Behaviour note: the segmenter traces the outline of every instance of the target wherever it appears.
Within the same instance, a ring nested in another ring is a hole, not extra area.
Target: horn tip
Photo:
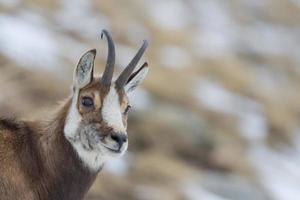
[[[96,55],[97,51],[96,49],[90,49],[92,50],[88,51],[94,55]]]
[[[148,47],[149,43],[147,39],[145,39],[144,38],[143,43],[146,47],[147,45]]]
[[[146,61],[142,66],[142,68],[148,67],[148,63]]]
[[[107,30],[106,29],[102,29],[101,34],[101,39],[103,39],[103,35],[107,33]]]

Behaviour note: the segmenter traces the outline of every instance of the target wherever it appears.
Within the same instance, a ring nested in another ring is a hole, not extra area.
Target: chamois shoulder
[[[1,130],[13,131],[17,131],[21,129],[23,126],[24,128],[24,122],[16,120],[17,119],[9,118],[0,118],[0,130],[3,131]]]
[[[23,121],[11,118],[0,118],[0,140],[3,140],[1,142],[3,142],[11,139],[24,138],[24,136],[28,135],[31,129],[28,123]]]
[[[1,118],[0,121],[0,161],[4,159],[5,160],[14,160],[17,158],[14,156],[22,154],[23,155],[30,151],[33,148],[34,144],[33,138],[35,134],[34,131],[29,122],[18,120],[17,119]]]

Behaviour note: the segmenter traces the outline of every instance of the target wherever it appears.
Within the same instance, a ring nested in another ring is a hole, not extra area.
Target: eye
[[[124,111],[124,115],[128,114],[129,110],[130,112],[131,106],[129,105],[127,105],[126,109]]]
[[[92,98],[90,97],[85,96],[85,97],[82,98],[82,102],[81,102],[83,106],[90,107],[94,106],[94,103]]]

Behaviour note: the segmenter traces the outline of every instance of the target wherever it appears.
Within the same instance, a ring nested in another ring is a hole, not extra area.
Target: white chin
[[[110,157],[114,158],[118,158],[122,156],[126,153],[128,146],[128,144],[124,144],[120,150],[121,151],[117,151],[115,150],[110,148],[103,145],[101,145],[101,148],[105,156],[109,158]]]

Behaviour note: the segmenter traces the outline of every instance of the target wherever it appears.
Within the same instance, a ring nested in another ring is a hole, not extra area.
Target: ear
[[[73,85],[76,89],[80,89],[84,87],[90,83],[92,81],[93,77],[94,62],[96,54],[96,50],[94,49],[85,53],[81,58],[75,70],[73,80]]]
[[[135,90],[139,84],[143,81],[146,76],[148,72],[149,68],[147,63],[144,63],[139,69],[130,76],[124,88],[125,88],[125,91],[127,94]]]

